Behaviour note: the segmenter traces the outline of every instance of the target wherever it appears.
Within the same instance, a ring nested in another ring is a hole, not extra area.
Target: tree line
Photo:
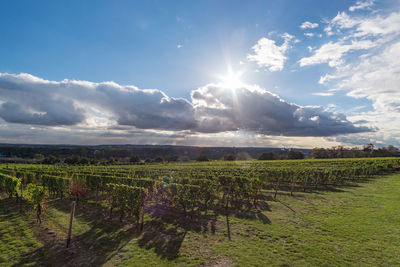
[[[327,158],[353,158],[376,157],[396,157],[400,156],[399,149],[391,145],[385,147],[377,148],[377,150],[373,144],[364,145],[362,149],[358,148],[359,147],[347,148],[342,146],[338,146],[330,148],[316,148],[312,149],[311,153],[311,157],[316,159]]]

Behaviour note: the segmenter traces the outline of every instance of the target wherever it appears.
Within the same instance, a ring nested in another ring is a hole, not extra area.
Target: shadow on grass
[[[9,228],[0,229],[0,244],[5,245],[9,249],[17,249],[21,247],[14,247],[14,245],[9,243],[10,241],[10,234],[13,235],[14,234],[9,232],[17,229],[17,230],[23,232],[25,229],[20,228],[29,225],[25,225],[26,221],[32,219],[31,211],[31,206],[25,201],[18,203],[17,204],[15,199],[5,198],[0,198],[0,222],[5,221],[9,223],[13,227]],[[19,256],[20,260],[18,263],[5,265],[4,266],[20,266],[24,265],[33,266],[50,266],[47,262],[48,248],[44,246],[26,253]],[[25,238],[24,234],[22,234],[17,236],[20,238]],[[32,244],[25,244],[28,249]],[[3,266],[1,261],[0,260],[0,265]]]
[[[72,242],[72,250],[76,252],[76,256],[65,261],[67,266],[81,265],[82,266],[100,266],[104,264],[123,249],[132,239],[138,238],[138,245],[147,249],[154,248],[156,253],[161,257],[171,260],[178,257],[180,248],[187,231],[204,231],[206,220],[202,218],[195,217],[191,220],[184,216],[170,212],[158,217],[151,217],[146,219],[145,224],[144,231],[140,234],[137,229],[136,224],[128,220],[121,223],[116,212],[112,220],[108,219],[108,210],[93,203],[80,202],[77,206],[75,215],[89,225],[90,229],[83,234],[73,237]],[[61,211],[66,212],[70,212],[70,201],[65,200],[54,203],[53,207]]]
[[[170,260],[174,259],[178,257],[180,248],[188,231],[199,233],[208,233],[215,234],[217,226],[218,216],[226,216],[226,209],[219,207],[213,207],[206,215],[204,212],[191,214],[189,213],[185,214],[176,209],[158,205],[153,205],[146,208],[146,213],[150,214],[151,219],[146,222],[145,229],[141,237],[138,242],[141,247],[148,249],[154,249],[157,254],[161,257]],[[265,224],[269,224],[272,222],[259,210],[237,210],[233,208],[228,209],[229,216],[233,216],[244,219],[258,220]],[[270,210],[266,202],[263,206],[264,210]]]
[[[18,263],[11,265],[12,267],[27,266],[53,266],[47,259],[49,255],[50,245],[46,245],[42,247],[34,250],[25,254],[23,254],[21,259]]]
[[[238,218],[242,219],[259,220],[261,223],[266,224],[271,224],[271,222],[269,218],[264,214],[260,211],[234,211],[229,213],[232,215]]]
[[[94,208],[93,205],[80,202],[77,207],[74,214],[90,226],[89,230],[82,234],[72,238],[70,248],[66,248],[66,242],[65,238],[57,238],[55,233],[45,227],[45,221],[42,227],[35,223],[31,225],[36,229],[36,238],[43,242],[44,246],[23,255],[18,263],[12,266],[30,265],[37,266],[100,266],[107,262],[112,256],[120,250],[121,246],[127,243],[133,238],[138,237],[137,229],[130,224],[123,224],[103,219],[103,211],[100,207]],[[60,211],[69,213],[71,200],[58,200],[52,202],[51,207]],[[57,233],[57,235],[64,236],[67,229],[62,229],[63,233]]]
[[[122,223],[115,219],[111,220],[107,217],[107,210],[93,203],[80,202],[77,206],[75,215],[86,222],[89,225],[90,229],[84,233],[73,238],[72,241],[74,245],[82,255],[82,259],[79,261],[87,261],[87,266],[99,266],[105,263],[114,255],[120,251],[122,247],[126,245],[129,241],[138,236],[136,225],[134,225],[127,220]],[[61,201],[53,207],[65,212],[70,212],[70,201]],[[82,263],[78,261],[77,263],[82,264]]]
[[[377,177],[365,177],[363,178],[347,180],[345,179],[343,183],[339,184],[330,184],[320,185],[317,187],[314,185],[307,185],[305,189],[302,185],[297,184],[294,189],[292,194],[290,191],[290,185],[286,184],[279,187],[279,191],[277,192],[277,196],[305,197],[308,194],[313,194],[322,195],[327,192],[350,192],[346,189],[359,188],[363,184],[368,183],[377,179]],[[268,201],[277,201],[271,196],[275,194],[274,190],[271,188],[267,189],[269,190],[265,190],[265,196],[269,197]]]
[[[101,266],[122,250],[132,239],[137,238],[139,246],[146,249],[153,249],[162,258],[170,260],[177,258],[187,232],[206,233],[214,234],[217,230],[217,224],[218,216],[225,215],[224,209],[214,209],[206,213],[184,214],[176,209],[157,207],[146,208],[146,218],[143,233],[138,233],[136,224],[124,219],[124,223],[119,222],[117,212],[112,220],[108,219],[108,210],[94,203],[81,201],[76,208],[75,215],[82,223],[87,224],[89,230],[72,238],[70,249],[65,248],[65,237],[68,230],[62,226],[54,236],[50,236],[51,230],[45,228],[46,223],[41,227],[35,226],[38,233],[37,237],[45,246],[22,255],[20,261],[13,266],[27,265],[48,266]],[[230,208],[229,215],[248,219],[259,220],[266,225],[272,222],[259,210],[240,211]],[[67,214],[70,213],[71,199],[51,201],[49,208],[55,209]],[[265,200],[260,200],[257,207],[262,210],[270,210]],[[10,210],[7,216],[20,216],[17,211]]]
[[[146,207],[146,213],[150,215],[150,218],[146,220],[144,230],[142,235],[138,241],[139,246],[146,249],[153,249],[162,258],[172,260],[178,257],[181,246],[188,231],[199,233],[210,233],[214,234],[216,230],[216,226],[217,216],[214,214],[192,214],[188,213],[186,214],[176,209],[160,205],[154,204]]]
[[[175,259],[179,256],[179,252],[187,232],[186,230],[181,230],[175,226],[171,226],[160,218],[154,218],[150,221],[146,222],[146,226],[144,231],[142,235],[138,241],[139,246],[146,249],[153,249],[161,258],[165,258],[169,260]]]
[[[290,207],[290,205],[278,199],[275,200],[280,203],[286,207],[287,208],[294,213],[296,213],[296,211]]]

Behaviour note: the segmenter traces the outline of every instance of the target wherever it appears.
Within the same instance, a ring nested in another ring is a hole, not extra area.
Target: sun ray
[[[243,82],[241,80],[243,73],[242,71],[235,72],[230,69],[229,69],[227,74],[222,76],[219,76],[219,78],[223,87],[234,89],[243,86]]]

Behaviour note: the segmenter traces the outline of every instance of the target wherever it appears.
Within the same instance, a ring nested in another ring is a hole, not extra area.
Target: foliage
[[[196,160],[200,162],[202,162],[209,161],[208,157],[206,155],[202,154],[201,155],[200,154]]]
[[[225,154],[223,159],[227,161],[232,161],[236,160],[236,155],[232,154]]]
[[[37,221],[41,224],[42,223],[41,216],[44,207],[43,204],[45,200],[47,195],[47,191],[45,187],[30,183],[30,184],[27,185],[26,192],[25,196],[27,200],[31,202],[36,210]]]
[[[86,195],[86,187],[84,182],[79,180],[74,180],[71,182],[70,189],[70,195],[74,196],[78,198],[84,198]]]
[[[145,196],[149,197],[154,203],[171,206],[184,212],[198,213],[212,209],[218,209],[226,206],[233,207],[238,210],[258,209],[261,193],[271,191],[276,199],[279,191],[288,191],[291,195],[299,191],[309,191],[327,187],[341,185],[347,182],[355,182],[367,179],[371,176],[397,170],[400,165],[400,158],[365,158],[363,159],[352,159],[264,161],[222,161],[183,163],[169,163],[145,165],[97,166],[62,166],[40,165],[3,165],[0,169],[0,188],[11,196],[17,193],[19,182],[26,184],[35,182],[46,188],[52,197],[62,197],[69,194],[78,198],[91,198],[95,194],[98,202],[99,192],[110,199],[113,208],[120,210],[122,215],[133,217],[138,216],[139,209],[136,203],[140,198],[136,198],[132,195],[121,200],[119,195],[130,188],[139,188],[145,192]],[[139,203],[144,204],[145,198]],[[162,196],[157,200],[157,194]]]
[[[47,191],[45,187],[31,183],[27,185],[26,190],[24,196],[27,200],[33,204],[34,204],[34,207],[37,208],[37,205],[42,205],[47,195]]]
[[[66,192],[67,193],[69,191],[70,185],[71,180],[70,179],[54,175],[45,174],[41,174],[41,184],[47,188],[52,196],[54,197],[58,195],[62,198]]]
[[[21,183],[21,179],[11,176],[6,174],[0,173],[0,188],[1,190],[6,192],[11,198],[13,195],[17,195],[18,191],[20,188]]]
[[[258,160],[274,160],[274,156],[275,156],[273,152],[266,152],[262,153],[259,157]]]
[[[140,162],[140,158],[139,157],[135,155],[135,156],[130,157],[130,163],[136,163]]]
[[[107,190],[109,193],[110,201],[112,208],[118,208],[121,213],[121,220],[123,215],[125,215],[136,218],[137,223],[139,223],[140,214],[143,208],[143,203],[145,195],[145,189],[138,187],[131,186],[119,184],[107,184]]]
[[[247,258],[247,254],[259,254],[279,265],[290,264],[301,258],[300,264],[306,265],[310,262],[316,265],[323,265],[315,255],[326,253],[326,259],[336,257],[332,264],[351,262],[338,256],[344,251],[349,257],[356,248],[364,257],[358,257],[366,264],[365,255],[357,245],[362,238],[353,231],[358,227],[360,218],[369,222],[377,222],[374,226],[368,227],[371,236],[381,228],[381,234],[373,237],[379,239],[386,230],[375,225],[387,224],[391,219],[394,226],[398,224],[391,214],[381,221],[379,216],[369,216],[374,212],[380,212],[382,216],[388,213],[381,209],[376,210],[376,205],[370,205],[374,201],[388,201],[378,190],[391,190],[390,186],[385,185],[378,189],[370,187],[362,193],[353,209],[343,213],[348,205],[354,204],[342,199],[339,193],[357,201],[356,196],[348,193],[366,187],[367,183],[338,192],[330,192],[326,190],[339,191],[335,186],[369,180],[373,176],[378,177],[377,182],[386,178],[377,175],[400,170],[400,158],[358,158],[356,159],[345,159],[250,161],[220,161],[140,165],[98,166],[63,166],[28,164],[18,164],[0,165],[0,190],[6,192],[7,183],[14,196],[19,188],[18,181],[27,185],[26,197],[31,199],[34,194],[41,196],[43,190],[54,196],[58,196],[60,192],[69,193],[74,196],[85,197],[84,206],[95,209],[92,198],[95,191],[105,191],[97,205],[115,208],[121,219],[125,216],[135,219],[137,223],[144,218],[144,210],[155,212],[145,217],[154,220],[154,213],[174,212],[173,222],[161,222],[169,227],[184,230],[189,235],[193,234],[191,224],[201,227],[207,227],[207,223],[200,222],[205,218],[215,218],[214,224],[218,236],[199,234],[194,238],[185,238],[183,249],[187,249],[187,241],[198,244],[211,238],[217,245],[215,251],[226,245],[222,255],[229,255],[237,264],[244,265],[257,257]],[[221,216],[224,212],[231,217],[232,243],[218,242],[225,237]],[[295,253],[293,258],[282,257],[289,250],[301,251],[309,256],[304,258],[301,253]],[[98,232],[98,228],[94,227],[88,238],[97,237],[102,240],[101,245],[106,243]],[[266,202],[272,194],[276,194],[280,201],[269,201],[268,206],[273,211],[266,213]],[[103,212],[89,212],[85,209],[83,218],[88,218],[94,214],[98,214],[96,219],[103,218]],[[198,216],[194,218],[181,220],[180,212]],[[391,193],[393,200],[393,208],[398,202],[398,195],[394,189]],[[61,209],[53,214],[63,213],[68,222],[69,212]],[[368,242],[363,244],[371,251],[377,247]],[[265,214],[276,216],[270,219],[275,223],[269,224]],[[278,210],[287,213],[279,217],[274,213]],[[364,197],[369,194],[379,197],[373,200]],[[308,242],[313,247],[304,249],[303,242]],[[346,237],[352,234],[357,237],[354,242]],[[163,230],[163,238],[167,236],[170,228]],[[213,210],[212,215],[204,216],[206,210]],[[254,261],[254,265],[262,265],[266,262]],[[289,192],[298,194],[299,197],[290,197]],[[105,222],[111,229],[115,222]],[[111,205],[107,206],[103,199],[108,199]],[[246,215],[253,216],[255,220],[246,219]],[[331,210],[333,215],[328,216],[326,210]],[[250,226],[243,230],[243,222]],[[318,225],[314,225],[315,218],[320,221]],[[369,204],[360,209],[366,200]],[[169,246],[166,241],[159,246]],[[299,227],[305,227],[305,231],[299,231]],[[339,251],[335,246],[343,244]],[[92,220],[86,222],[92,227]],[[307,191],[308,193],[296,193],[299,191]],[[273,255],[280,258],[276,262]],[[110,239],[119,237],[114,234]],[[145,250],[149,253],[156,250]],[[335,205],[331,207],[333,198]],[[326,239],[328,231],[330,239]],[[321,189],[325,191],[312,192]],[[394,263],[388,259],[387,263]],[[366,229],[364,223],[362,229]]]
[[[287,158],[290,159],[304,159],[304,154],[302,152],[293,150],[290,150],[288,153]]]
[[[340,146],[329,148],[314,148],[311,153],[312,158],[318,159],[323,158],[353,158],[374,157],[389,157],[400,156],[400,153],[398,149],[391,145],[387,147],[383,147],[381,148],[375,149],[373,144],[367,144],[361,150],[357,147],[351,148],[347,148]]]

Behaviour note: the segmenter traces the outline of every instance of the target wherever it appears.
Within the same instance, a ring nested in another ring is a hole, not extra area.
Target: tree
[[[79,164],[86,165],[88,165],[90,162],[89,158],[85,157],[84,157],[80,159]]]
[[[394,154],[397,154],[399,151],[400,150],[392,145],[389,145],[387,148],[388,151]]]
[[[39,160],[43,160],[45,158],[42,154],[36,153],[38,154],[34,154],[34,159]]]
[[[209,161],[208,157],[204,154],[200,154],[202,155],[199,155],[197,159],[196,158],[197,161],[202,162]]]
[[[170,162],[177,162],[179,159],[180,158],[176,155],[170,155],[165,157],[165,161]]]
[[[136,155],[132,156],[130,159],[130,163],[136,163],[140,162],[140,158]]]
[[[298,151],[290,150],[288,153],[288,154],[287,158],[290,159],[304,159],[304,156],[302,152]]]
[[[77,155],[72,155],[74,156],[70,156],[66,158],[65,158],[64,162],[67,164],[74,165],[74,164],[78,164],[80,161],[80,157]]]
[[[153,162],[160,163],[164,162],[162,161],[164,160],[160,157],[156,157],[158,158],[155,158]]]
[[[233,154],[225,154],[223,159],[226,161],[232,161],[236,160],[236,156]]]
[[[372,154],[374,150],[374,145],[372,144],[371,144],[364,145],[364,149],[363,147],[364,152],[369,153],[367,154]]]
[[[275,156],[273,152],[263,152],[258,158],[258,160],[274,160],[274,156]]]
[[[60,162],[60,159],[52,155],[49,155],[51,156],[45,158],[43,161],[44,164],[55,164]]]
[[[251,158],[251,157],[248,153],[241,151],[242,152],[238,152],[236,155],[236,160],[250,160]]]
[[[329,156],[327,150],[323,148],[313,148],[311,154],[312,158],[316,159],[321,158],[329,158]]]

